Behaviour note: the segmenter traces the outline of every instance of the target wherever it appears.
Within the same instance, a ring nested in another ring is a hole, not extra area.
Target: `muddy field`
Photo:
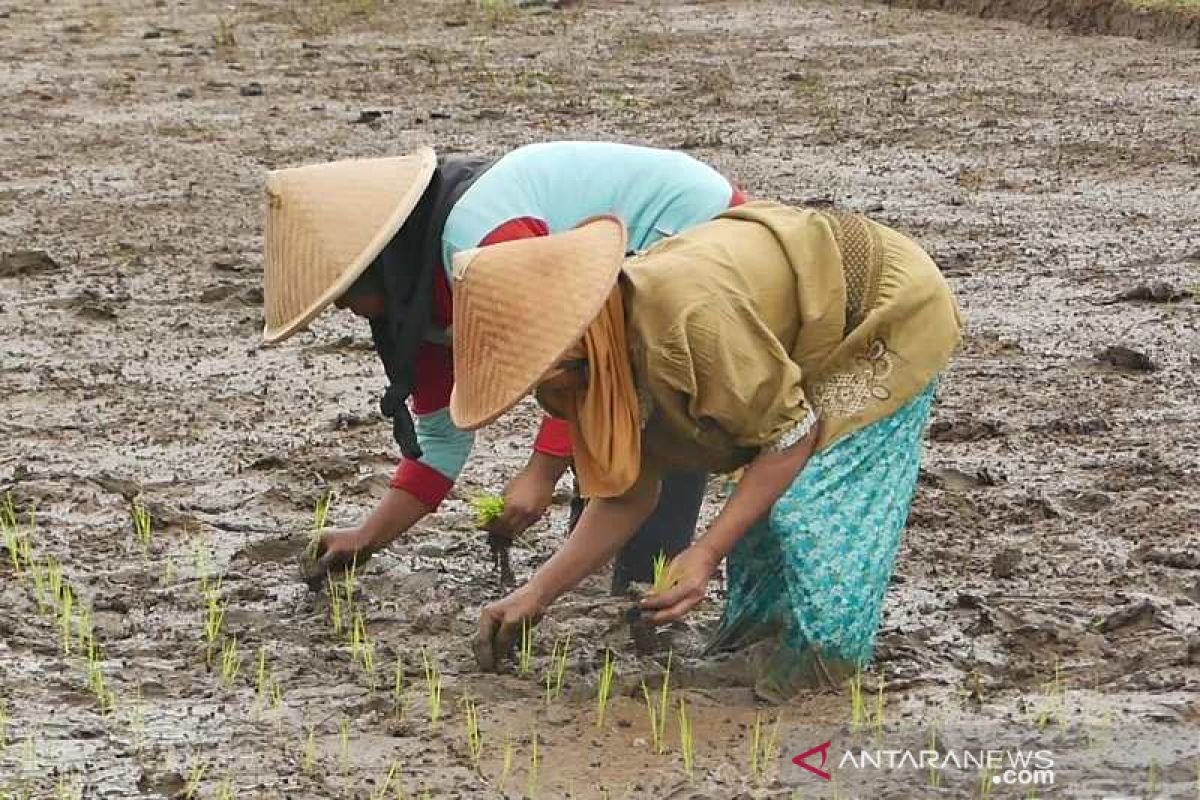
[[[264,169],[335,158],[398,153],[418,144],[494,154],[533,140],[604,137],[685,149],[717,165],[754,195],[863,210],[920,238],[949,274],[970,324],[965,344],[941,390],[917,499],[881,630],[878,664],[863,679],[872,714],[881,694],[886,728],[988,720],[1037,736],[1085,737],[1100,726],[1139,746],[1200,738],[1200,302],[1200,61],[1194,51],[1118,38],[1077,38],[1018,25],[850,2],[582,3],[563,9],[454,2],[153,2],[0,4],[0,426],[0,493],[11,490],[29,560],[0,550],[0,797],[501,797],[817,797],[830,787],[783,782],[775,764],[810,746],[791,726],[845,724],[850,694],[806,696],[781,709],[755,706],[741,661],[707,662],[697,657],[722,592],[655,656],[636,656],[603,577],[558,605],[537,632],[531,676],[476,674],[467,644],[481,605],[499,594],[467,499],[500,488],[524,459],[535,416],[529,406],[484,433],[465,477],[440,512],[360,573],[354,599],[374,651],[374,673],[332,627],[330,603],[297,583],[294,556],[312,528],[315,503],[334,490],[331,524],[353,524],[385,489],[396,451],[375,407],[383,379],[363,324],[334,312],[280,349],[260,348],[261,185]],[[1151,758],[1102,770],[1113,796],[1197,796],[1196,750],[1164,748]],[[640,681],[656,692],[670,647],[672,696],[685,698],[696,737],[693,776],[684,769],[672,710],[663,754],[655,754]],[[1030,788],[929,784],[924,773],[890,776],[872,797],[1034,797]],[[567,486],[557,506],[515,558],[524,576],[561,541]],[[605,647],[617,655],[613,704],[598,727],[594,702]],[[556,639],[571,635],[561,695],[547,704],[544,680]],[[442,673],[441,719],[433,723],[423,659]],[[465,698],[477,709],[483,749],[474,767]],[[776,747],[753,763],[756,718]],[[206,659],[208,605],[224,613]],[[130,509],[145,507],[152,522],[145,546]],[[1074,796],[1063,782],[1035,796]],[[405,667],[401,701],[394,690],[397,661]]]

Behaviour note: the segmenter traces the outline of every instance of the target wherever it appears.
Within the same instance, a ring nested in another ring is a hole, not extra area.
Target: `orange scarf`
[[[640,411],[633,379],[627,343],[622,293],[619,286],[614,288],[600,313],[586,330],[583,343],[588,366],[587,383],[575,390],[552,393],[570,425],[575,470],[582,497],[617,497],[628,491],[639,477],[641,458]]]

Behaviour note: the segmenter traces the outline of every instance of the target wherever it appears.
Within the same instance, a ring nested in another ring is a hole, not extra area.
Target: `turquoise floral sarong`
[[[728,558],[728,597],[721,629],[711,649],[737,648],[756,640],[774,638],[778,645],[755,689],[766,699],[782,700],[802,687],[836,682],[871,659],[885,595],[916,486],[924,433],[936,387],[932,385],[894,414],[852,434],[813,457],[765,517],[750,529]]]

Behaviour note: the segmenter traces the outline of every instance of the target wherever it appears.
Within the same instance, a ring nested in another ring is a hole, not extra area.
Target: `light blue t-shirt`
[[[628,229],[628,246],[631,252],[642,251],[661,239],[710,220],[728,209],[734,197],[734,186],[711,167],[681,152],[605,142],[553,142],[520,147],[499,159],[458,200],[447,217],[442,238],[442,263],[450,278],[455,253],[477,247],[490,234],[505,223],[526,218],[543,224],[547,234],[567,231],[593,215],[612,214],[622,219]],[[424,454],[420,460],[453,482],[460,473],[473,446],[473,434],[454,427],[445,408],[417,417],[417,435]]]

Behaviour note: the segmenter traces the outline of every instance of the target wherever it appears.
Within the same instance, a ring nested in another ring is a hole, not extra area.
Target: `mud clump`
[[[1102,364],[1114,367],[1118,369],[1137,372],[1152,372],[1158,368],[1145,353],[1123,346],[1108,346],[1095,354],[1095,359]]]
[[[61,268],[59,264],[44,251],[36,250],[19,250],[0,254],[0,277],[15,277],[55,271]]]

